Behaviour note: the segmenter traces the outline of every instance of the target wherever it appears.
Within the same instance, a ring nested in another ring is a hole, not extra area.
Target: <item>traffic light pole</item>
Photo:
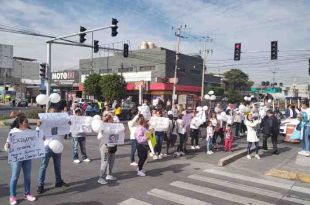
[[[47,79],[46,82],[46,94],[49,98],[51,86],[51,49],[52,43],[47,43],[47,57],[46,74]],[[49,100],[46,105],[46,113],[48,112],[49,104]]]

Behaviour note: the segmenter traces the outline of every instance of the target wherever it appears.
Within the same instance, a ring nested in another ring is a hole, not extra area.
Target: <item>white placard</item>
[[[87,116],[83,116],[71,115],[70,118],[71,125],[70,126],[70,132],[73,133],[92,133],[91,122],[89,119],[90,118],[91,120],[91,117]]]
[[[68,114],[66,113],[40,113],[38,114],[41,122],[40,129],[46,137],[60,135],[65,135],[70,133],[70,123],[69,125],[70,118]]]
[[[10,147],[8,154],[8,162],[11,163],[21,161],[38,158],[44,157],[45,153],[44,143],[43,138],[39,131],[29,130],[24,130],[26,131],[9,133],[9,138],[8,136]]]
[[[121,123],[103,123],[101,131],[103,136],[103,143],[110,145],[113,145],[124,144],[125,132],[125,128],[123,124]]]
[[[157,131],[167,131],[169,126],[169,119],[164,117],[160,117],[154,116],[152,117],[151,117],[149,122],[150,124],[150,128],[154,128],[156,132]]]
[[[149,120],[151,118],[151,114],[150,109],[148,106],[144,105],[143,106],[139,106],[138,109],[142,115],[143,115],[145,119]]]

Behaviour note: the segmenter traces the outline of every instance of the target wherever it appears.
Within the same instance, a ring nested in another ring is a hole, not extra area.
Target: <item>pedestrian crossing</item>
[[[225,171],[218,169],[208,169],[198,174],[192,174],[180,180],[173,181],[166,186],[159,188],[154,188],[146,192],[146,194],[154,199],[154,201],[147,201],[144,199],[140,199],[131,198],[119,203],[119,205],[128,205],[130,204],[143,205],[158,204],[154,202],[158,198],[173,204],[196,205],[227,204],[261,205],[281,204],[282,205],[286,204],[289,205],[297,204],[310,205],[310,188],[295,186],[295,182],[286,180],[263,178],[265,179]]]

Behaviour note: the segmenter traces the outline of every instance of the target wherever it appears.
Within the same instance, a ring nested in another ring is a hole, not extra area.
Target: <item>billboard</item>
[[[52,83],[56,84],[57,85],[69,85],[78,84],[79,82],[79,71],[77,70],[70,70],[70,71],[52,72]]]

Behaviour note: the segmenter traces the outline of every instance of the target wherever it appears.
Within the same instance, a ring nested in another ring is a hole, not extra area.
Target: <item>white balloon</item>
[[[270,99],[269,98],[268,103],[271,103],[273,101]]]
[[[208,106],[203,106],[203,110],[205,111],[208,110]]]
[[[49,100],[48,96],[47,96],[44,94],[39,94],[36,98],[36,100],[37,104],[42,105],[46,105],[47,104]]]
[[[245,107],[243,111],[244,113],[248,113],[252,110],[248,107]]]
[[[222,120],[222,121],[227,122],[228,121],[228,117],[226,116],[221,116]]]
[[[91,125],[93,118],[89,116],[87,116],[85,120],[85,124],[87,125]],[[100,117],[100,116],[99,115],[99,117]]]
[[[199,105],[196,109],[197,112],[201,112],[202,111],[202,107],[200,106]]]
[[[249,96],[252,98],[254,98],[254,95]]]
[[[226,113],[225,112],[221,112],[221,114],[220,114],[222,118],[226,117]]]
[[[222,121],[222,116],[221,115],[217,115],[217,120]]]
[[[52,95],[51,93],[49,97],[51,102],[54,103],[58,103],[60,101],[61,97],[58,93],[52,93]]]
[[[216,100],[216,96],[215,95],[211,95],[210,99],[212,100]]]
[[[55,153],[57,154],[62,153],[63,149],[63,145],[59,140],[53,139],[55,140],[51,140],[48,145],[49,145],[50,149]]]
[[[207,94],[203,97],[207,100],[210,100],[210,96]]]
[[[92,119],[95,120],[101,120],[101,119],[100,115],[95,115],[95,117],[94,115]]]
[[[207,93],[210,95],[214,95],[214,90],[213,92],[212,90]]]
[[[94,132],[99,133],[102,128],[103,123],[102,120],[93,120],[91,124],[91,126]]]

